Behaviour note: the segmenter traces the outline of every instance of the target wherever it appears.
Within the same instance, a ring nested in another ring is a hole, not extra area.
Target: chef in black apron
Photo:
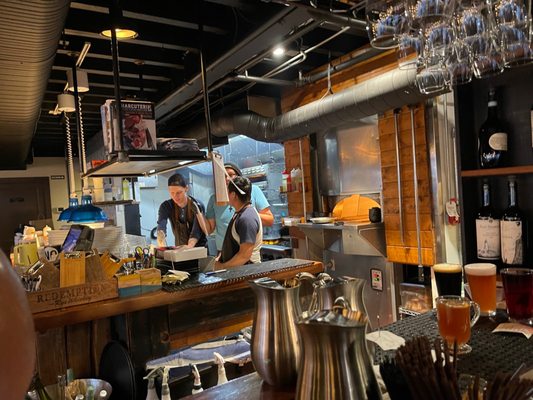
[[[175,240],[175,246],[185,245],[188,247],[198,247],[205,246],[206,242],[206,237],[201,228],[196,214],[204,213],[203,205],[187,194],[189,188],[187,183],[181,174],[174,174],[168,180],[168,188],[171,199],[165,201],[159,207],[157,227],[158,233],[158,238],[162,237],[166,237],[167,220],[170,221]],[[158,239],[158,245],[163,246],[167,244],[164,243]]]
[[[244,177],[237,176],[233,180],[228,182],[228,194],[230,206],[235,209],[235,213],[230,221],[225,235],[219,260],[215,263],[215,269],[229,268],[247,264],[260,262],[260,249],[262,242],[262,224],[257,210],[251,205],[250,200],[252,187],[250,181]]]

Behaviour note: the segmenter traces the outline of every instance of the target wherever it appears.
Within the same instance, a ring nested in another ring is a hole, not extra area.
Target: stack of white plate
[[[95,229],[94,233],[93,248],[97,249],[101,252],[108,250],[113,254],[120,257],[123,256],[124,240],[124,235],[122,227],[112,226],[108,226],[103,228]]]
[[[68,229],[65,230],[63,229],[59,230],[50,230],[48,233],[48,242],[49,246],[61,246],[63,243],[68,233]]]

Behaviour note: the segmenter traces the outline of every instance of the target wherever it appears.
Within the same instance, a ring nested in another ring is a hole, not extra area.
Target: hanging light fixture
[[[68,222],[83,223],[88,223],[108,221],[108,218],[102,210],[92,204],[92,197],[88,185],[88,178],[85,176],[86,172],[86,158],[82,114],[80,98],[78,88],[77,73],[77,68],[75,63],[72,68],[72,74],[76,112],[76,117],[78,135],[79,155],[80,157],[81,171],[83,175],[82,184],[82,194],[81,205],[78,207],[73,209],[69,216]]]
[[[58,110],[58,111],[67,113],[69,112],[73,112],[76,110],[75,107],[75,100],[73,95],[68,93],[62,93],[57,96]]]
[[[82,93],[90,91],[89,90],[88,75],[86,71],[81,70],[77,69],[76,73],[78,85],[78,92]],[[68,91],[74,92],[73,70],[67,70]]]
[[[112,4],[109,9],[110,15],[110,29],[106,29],[101,32],[101,35],[107,38],[112,39],[112,30],[114,30],[118,40],[125,40],[137,38],[138,34],[135,30],[131,28],[131,24],[126,23],[123,16],[122,8],[120,7],[119,0],[113,0]]]
[[[70,120],[68,114],[64,111],[64,117],[66,134],[67,148],[67,170],[68,174],[67,176],[69,189],[70,193],[69,200],[69,207],[62,211],[58,219],[60,221],[69,221],[72,215],[73,211],[79,207],[78,200],[75,191],[75,179],[73,163],[72,141],[70,129]],[[72,97],[72,101],[74,101],[74,97],[71,95],[67,95]]]
[[[507,68],[533,63],[533,25],[531,0],[387,0],[366,0],[367,29],[371,46],[378,48],[391,48],[398,47],[399,68],[417,68],[416,80],[419,90],[423,93],[431,93],[445,90],[452,86],[470,82],[472,78],[488,78],[501,73]]]

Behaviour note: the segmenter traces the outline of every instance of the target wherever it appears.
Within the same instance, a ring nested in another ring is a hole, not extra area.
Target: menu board
[[[122,138],[124,146],[124,150],[156,150],[156,132],[155,109],[154,102],[121,100],[122,112],[122,123],[123,133]],[[105,149],[108,154],[117,152],[120,147],[120,133],[118,127],[118,121],[115,103],[114,99],[108,99],[101,107],[102,129]]]

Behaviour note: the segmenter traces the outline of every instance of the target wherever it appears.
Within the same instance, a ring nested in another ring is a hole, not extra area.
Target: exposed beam
[[[181,70],[184,69],[184,66],[180,64],[176,64],[156,61],[150,60],[142,59],[145,65],[148,65],[161,67],[177,69]],[[88,52],[85,58],[91,58],[107,60],[112,61],[112,56],[108,55],[94,53]],[[119,57],[119,62],[129,62],[134,63],[139,60],[135,58],[124,57]],[[61,54],[70,55],[71,51],[63,49],[58,49],[56,53]]]
[[[96,83],[90,82],[90,86],[93,87],[105,88],[114,89],[114,85],[112,84]],[[132,86],[122,85],[121,83],[121,89],[128,90],[136,91],[140,91],[140,87],[136,86]],[[65,84],[67,80],[61,81],[63,80],[51,79],[50,78],[49,83],[54,83]],[[153,88],[146,88],[145,86],[144,91],[149,92],[157,92],[158,90],[159,89]]]
[[[90,74],[108,76],[113,76],[113,71],[106,71],[91,69],[84,69],[83,70]],[[172,80],[166,77],[151,75],[143,75],[143,79],[151,80],[156,81],[168,82]],[[138,74],[127,73],[121,72],[120,75],[121,78],[127,78],[140,79]],[[71,67],[66,67],[54,65],[51,70],[55,70],[64,71],[71,70]]]
[[[130,11],[123,10],[123,16],[128,18],[172,26],[180,28],[198,30],[199,28],[198,24],[193,23],[186,21],[179,20],[138,13]],[[75,2],[71,2],[70,8],[93,12],[105,14],[109,14],[109,8]],[[203,29],[206,32],[222,35],[226,35],[228,33],[226,30],[212,26],[204,25]]]
[[[182,46],[173,44],[158,42],[144,40],[138,39],[130,39],[128,40],[121,40],[121,45],[129,44],[159,48],[164,49],[174,50],[181,51],[187,51],[191,52],[198,53],[199,50],[193,47],[187,46]],[[77,30],[71,29],[65,29],[64,31],[65,35],[82,37],[87,38],[100,40],[109,41],[109,39],[102,36],[98,33]]]

